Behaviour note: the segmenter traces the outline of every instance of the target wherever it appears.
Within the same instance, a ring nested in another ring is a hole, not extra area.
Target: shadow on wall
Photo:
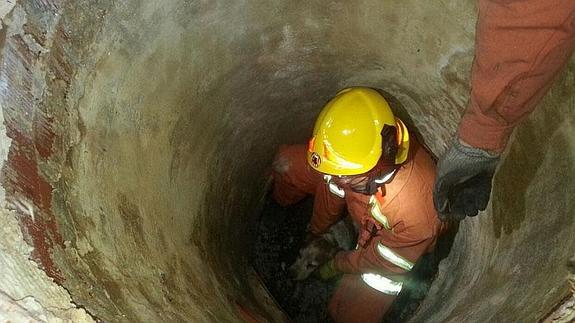
[[[539,170],[548,150],[549,146],[545,145],[534,145],[524,146],[515,145],[510,149],[506,159],[502,162],[498,172],[498,177],[497,184],[493,189],[493,212],[492,216],[493,224],[493,232],[496,238],[501,238],[502,234],[508,235],[519,229],[525,220],[526,214],[526,200],[528,195],[528,191],[534,179],[534,176],[525,176],[522,174],[530,174],[535,175]],[[518,131],[517,136],[525,138],[526,142],[537,143],[537,137],[543,133],[537,133],[531,129],[522,129],[522,131]],[[504,201],[496,197],[506,197]]]
[[[385,90],[380,89],[376,89],[388,102],[392,109],[395,116],[401,119],[405,123],[409,130],[411,134],[416,136],[419,142],[422,144],[426,151],[430,153],[435,162],[437,162],[437,156],[433,152],[426,144],[427,143],[436,140],[436,138],[428,138],[424,137],[406,108],[397,97]]]
[[[540,119],[538,123],[528,121],[516,130],[507,154],[503,160],[497,173],[493,193],[493,230],[496,238],[516,232],[526,225],[525,220],[532,220],[543,223],[553,222],[560,227],[569,227],[573,222],[573,217],[563,211],[573,209],[574,193],[572,178],[566,175],[574,173],[575,164],[573,132],[575,120],[573,109],[574,102],[572,90],[575,85],[572,69],[567,71],[557,83],[562,85],[554,87],[529,119]]]

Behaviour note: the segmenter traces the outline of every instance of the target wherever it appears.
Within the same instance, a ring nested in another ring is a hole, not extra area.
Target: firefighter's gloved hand
[[[448,151],[440,160],[438,164],[437,176],[434,188],[434,203],[440,219],[443,221],[456,220],[462,220],[467,216],[476,216],[479,211],[485,210],[489,200],[493,176],[499,160],[499,155],[492,154],[484,150],[466,145],[456,139]]]
[[[336,260],[332,259],[331,260],[327,262],[320,267],[318,269],[316,274],[320,279],[325,281],[330,280],[340,275],[342,273],[336,269],[335,265],[335,261]]]

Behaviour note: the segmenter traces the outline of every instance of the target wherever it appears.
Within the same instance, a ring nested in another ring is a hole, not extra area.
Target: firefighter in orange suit
[[[327,231],[331,225],[338,221],[345,207],[359,228],[359,235],[356,250],[338,252],[334,259],[323,265],[319,271],[321,277],[327,279],[343,273],[338,287],[330,301],[329,313],[336,322],[380,322],[396,296],[403,287],[405,273],[410,271],[420,257],[434,247],[437,237],[444,228],[433,207],[432,189],[435,178],[435,165],[428,152],[421,147],[402,121],[394,116],[384,97],[371,88],[356,87],[343,90],[327,103],[317,119],[313,133],[308,145],[282,146],[274,161],[274,199],[283,206],[295,203],[310,194],[314,195],[313,213],[309,227],[309,235],[318,235]]]

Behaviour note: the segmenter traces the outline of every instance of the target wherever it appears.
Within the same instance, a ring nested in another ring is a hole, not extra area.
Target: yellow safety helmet
[[[309,146],[307,157],[308,162],[312,167],[320,172],[331,175],[355,175],[365,173],[372,169],[378,162],[382,154],[382,138],[381,133],[384,125],[395,126],[397,130],[398,150],[395,159],[395,164],[401,164],[406,161],[409,148],[409,135],[405,124],[394,116],[389,105],[382,95],[374,89],[362,87],[355,87],[342,90],[326,104],[317,119]]]

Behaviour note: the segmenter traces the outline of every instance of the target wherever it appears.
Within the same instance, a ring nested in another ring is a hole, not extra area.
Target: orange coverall
[[[471,93],[469,105],[460,123],[458,131],[459,138],[472,146],[496,152],[503,150],[514,127],[533,110],[552,85],[555,77],[563,68],[575,49],[575,0],[480,0],[478,21],[476,29],[475,56],[471,76]]]
[[[315,195],[313,214],[310,223],[310,232],[317,234],[325,233],[333,223],[337,222],[346,206],[350,215],[360,228],[360,232],[366,229],[368,224],[375,224],[377,228],[370,239],[363,245],[352,251],[339,252],[335,259],[336,268],[345,274],[342,279],[330,302],[329,311],[336,322],[380,322],[396,296],[378,291],[364,282],[360,273],[375,273],[399,281],[407,270],[386,259],[378,249],[384,248],[413,264],[425,253],[432,248],[443,226],[437,217],[432,200],[432,188],[435,178],[435,165],[427,151],[421,148],[414,136],[410,136],[411,140],[408,161],[403,164],[389,184],[372,196],[356,193],[350,190],[345,189],[345,198],[341,198],[330,192],[322,174],[312,169],[306,162],[306,145],[281,146],[274,162],[274,186],[273,197],[282,205],[293,204],[309,194]],[[374,213],[379,213],[379,219],[385,220],[376,220]]]

